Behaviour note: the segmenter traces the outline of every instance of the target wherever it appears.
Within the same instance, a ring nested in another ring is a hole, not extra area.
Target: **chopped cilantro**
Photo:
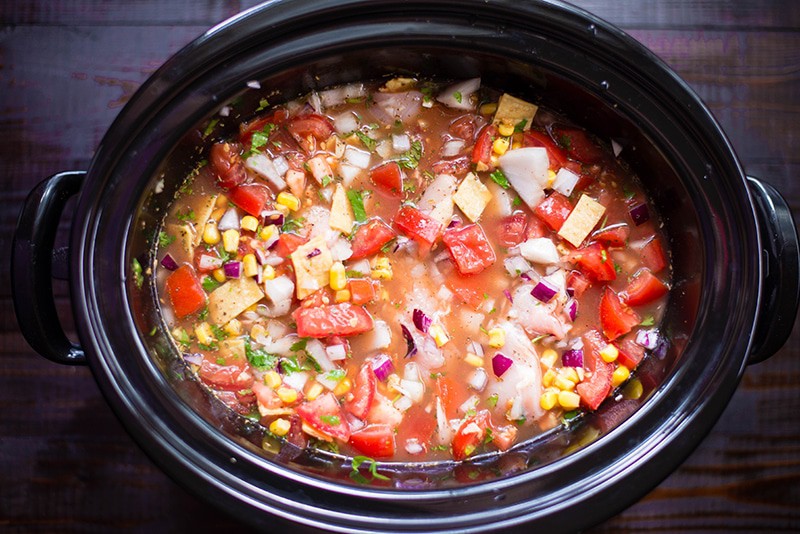
[[[324,375],[325,378],[332,381],[340,381],[347,375],[343,369],[335,369],[328,372]]]
[[[189,345],[191,342],[191,338],[187,331],[183,328],[179,328],[172,331],[173,338],[181,345]]]
[[[158,331],[158,327],[156,326],[155,326],[149,331],[148,335],[151,337],[155,336]]]
[[[432,445],[430,448],[431,450],[436,451],[448,451],[449,449],[450,448],[446,445]]]
[[[219,122],[219,118],[215,118],[210,121],[209,122],[203,133],[203,138],[205,138],[209,136],[213,131],[216,126]]]
[[[331,183],[333,182],[333,178],[330,175],[326,175],[322,177],[321,182],[322,187],[326,187]]]
[[[205,291],[209,293],[221,285],[217,280],[210,276],[206,276],[201,280],[201,285]]]
[[[420,89],[420,91],[423,95],[423,102],[428,103],[432,101],[432,93],[433,89],[429,86],[425,86]]]
[[[492,442],[494,436],[491,428],[486,428],[486,430],[483,442],[484,444],[488,444]]]
[[[282,369],[286,374],[290,374],[306,370],[306,367],[300,364],[295,356],[288,358],[282,358],[280,364]]]
[[[199,320],[203,321],[204,320],[207,318],[209,311],[207,306],[203,308],[198,315]]]
[[[538,342],[547,337],[547,334],[542,334],[532,339],[531,342],[534,344],[538,343]]]
[[[161,247],[167,247],[176,240],[176,237],[170,235],[164,231],[160,231],[158,235],[158,242]]]
[[[397,162],[402,167],[408,169],[414,169],[418,166],[423,153],[422,144],[418,141],[413,141],[409,150],[401,154]]]
[[[258,112],[263,110],[267,108],[269,105],[268,99],[264,98],[263,98],[259,100],[259,105],[256,109],[255,111]]]
[[[566,134],[565,134],[560,137],[558,141],[561,146],[567,150],[570,150],[571,146],[572,140],[570,136]]]
[[[216,249],[218,254],[223,263],[227,262],[228,261],[232,258],[232,254],[226,251],[223,246],[220,245],[216,247]]]
[[[580,412],[576,410],[572,410],[563,414],[562,419],[565,422],[569,422],[576,418],[580,413]]]
[[[619,265],[615,263],[614,264],[614,268],[616,273],[619,274],[622,272],[622,267]]]
[[[290,232],[298,230],[304,225],[305,219],[301,217],[294,218],[292,217],[286,217],[282,226],[281,229],[282,232]]]
[[[524,129],[527,124],[527,119],[522,119],[515,125],[514,130],[516,132],[523,132]]]
[[[196,217],[195,213],[193,210],[189,209],[184,213],[178,213],[176,214],[176,218],[181,221],[194,221]]]
[[[352,189],[347,191],[347,197],[350,203],[353,210],[354,217],[358,222],[362,222],[367,219],[364,205],[363,200],[363,193],[359,191],[353,190]]]
[[[643,326],[650,326],[654,325],[655,321],[654,317],[652,315],[648,315],[650,316],[646,316],[641,322],[640,325]]]
[[[354,133],[366,148],[372,153],[375,149],[377,142],[376,140],[370,137],[363,132],[356,130]]]
[[[517,207],[521,205],[522,201],[520,197],[516,195],[512,201],[512,205],[513,207]]]
[[[138,259],[134,258],[132,261],[131,266],[133,274],[134,283],[137,289],[141,289],[144,282],[144,278],[143,271],[142,267]]]
[[[435,177],[434,173],[428,170],[427,170],[423,172],[423,175],[427,178],[431,180],[435,179]]]
[[[414,193],[416,189],[416,185],[412,182],[406,180],[403,184],[403,191],[406,192]]]
[[[345,273],[347,278],[362,278],[366,276],[365,274],[359,271],[351,270],[346,270]]]
[[[250,365],[260,370],[265,370],[274,368],[278,359],[278,356],[267,352],[262,349],[256,349],[252,347],[251,341],[248,335],[244,340],[245,355]]]
[[[463,99],[461,92],[457,91],[453,93],[454,100],[455,99],[458,103],[462,103],[462,97]]]
[[[601,257],[602,263],[606,263],[608,259],[607,251],[603,249],[602,251],[601,249]]]
[[[271,133],[276,127],[276,125],[272,123],[267,123],[261,131],[253,132],[251,139],[251,152],[255,151],[260,148],[266,145],[269,141],[269,137]]]
[[[306,349],[307,343],[309,338],[300,338],[299,340],[294,343],[290,346],[290,351],[295,352],[305,351]]]
[[[326,423],[333,426],[337,426],[340,425],[340,420],[338,416],[334,415],[322,415],[319,419]]]
[[[220,356],[216,358],[216,364],[219,365],[225,365],[226,363],[226,362],[225,358]]]
[[[198,343],[198,347],[203,350],[208,351],[217,351],[219,347],[217,343],[215,342],[210,343],[212,344],[208,344]]]
[[[365,484],[371,481],[367,479],[358,471],[362,464],[368,464],[368,470],[373,480],[389,480],[387,477],[377,472],[377,462],[372,458],[364,456],[354,456],[351,463],[352,469],[350,474],[350,478],[357,482]]]
[[[393,249],[395,245],[396,239],[392,239],[385,244],[380,249],[382,253],[387,254]]]
[[[499,397],[497,393],[495,393],[488,397],[486,401],[489,406],[493,408],[497,405]]]
[[[212,324],[210,327],[214,335],[218,340],[222,340],[227,339],[228,335],[222,328],[217,325]]]
[[[489,175],[492,180],[504,189],[509,189],[510,185],[507,178],[503,172],[499,168]]]

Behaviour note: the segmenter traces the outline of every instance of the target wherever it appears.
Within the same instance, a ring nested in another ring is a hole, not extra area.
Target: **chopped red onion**
[[[376,356],[371,362],[371,366],[378,380],[385,381],[394,370],[394,366],[389,356],[383,353]]]
[[[577,315],[578,307],[578,302],[574,299],[570,299],[566,305],[566,309],[571,321],[575,321]]]
[[[231,278],[237,279],[241,276],[242,268],[242,262],[238,261],[231,261],[223,264],[223,269],[226,277]]]
[[[652,350],[657,346],[659,339],[658,329],[651,329],[649,330],[640,330],[638,331],[635,339],[636,343],[645,348]]]
[[[222,267],[223,261],[221,258],[207,254],[201,254],[198,262],[198,266],[201,271],[210,271]]]
[[[635,206],[629,210],[630,216],[634,223],[638,226],[646,222],[650,219],[649,211],[647,206],[644,202]]]
[[[188,363],[196,365],[201,365],[203,360],[203,355],[198,353],[184,353],[184,360]]]
[[[307,254],[307,258],[312,258],[316,256],[321,254],[321,250],[317,248],[314,248],[312,251]]]
[[[460,226],[462,224],[462,220],[458,216],[454,215],[448,225],[447,228],[452,228]]]
[[[513,298],[509,290],[504,288],[503,293],[509,301],[513,304]]]
[[[178,264],[171,255],[167,252],[161,261],[161,265],[165,268],[171,271],[178,269]]]
[[[494,374],[499,378],[507,371],[512,364],[513,360],[498,352],[492,359],[492,366]]]
[[[524,272],[520,274],[520,277],[525,280],[530,281],[534,279],[532,275],[533,271],[528,271],[530,272]]]
[[[260,265],[264,265],[267,261],[268,253],[259,247],[252,247],[254,252],[255,257]]]
[[[401,328],[402,334],[405,339],[407,343],[407,353],[404,358],[408,358],[414,356],[417,352],[416,344],[412,335],[409,329],[405,325],[401,324]]]
[[[549,282],[545,279],[541,279],[531,292],[531,295],[540,301],[546,303],[550,301],[557,294],[558,290]]]
[[[275,210],[266,210],[261,213],[264,219],[264,225],[270,225],[283,226],[285,218],[283,213],[279,211]]]
[[[419,309],[413,309],[413,322],[417,329],[424,333],[427,333],[429,328],[432,323],[432,319]]]
[[[583,367],[583,363],[584,357],[582,349],[567,349],[562,355],[561,359],[563,367]]]

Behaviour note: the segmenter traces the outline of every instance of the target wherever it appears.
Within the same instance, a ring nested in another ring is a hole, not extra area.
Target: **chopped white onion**
[[[392,145],[393,149],[397,152],[404,152],[410,150],[411,146],[410,137],[406,134],[392,134]]]
[[[523,242],[520,246],[520,254],[526,259],[532,262],[545,265],[557,263],[559,260],[559,254],[553,242],[549,238],[543,237],[541,238],[533,238]]]
[[[425,451],[425,449],[419,442],[418,438],[411,438],[406,440],[405,449],[407,453],[414,455],[419,454]],[[400,399],[395,403],[395,407],[399,408],[397,405]]]
[[[618,157],[622,150],[623,149],[622,145],[615,140],[612,139],[611,142],[612,149],[615,157]]]
[[[498,158],[498,162],[503,172],[520,197],[533,210],[544,197],[544,188],[547,184],[548,180],[549,160],[546,149],[542,147],[525,147],[514,150],[510,150]]]
[[[455,139],[447,142],[443,145],[441,153],[442,157],[450,157],[458,155],[461,152],[465,145],[465,141],[460,139]]]
[[[405,365],[404,369],[403,378],[407,380],[416,381],[421,381],[419,366],[414,362],[410,362]]]
[[[318,363],[320,368],[325,372],[331,371],[338,368],[328,356],[324,346],[318,339],[309,339],[306,344],[305,351]]]
[[[564,167],[562,167],[556,175],[551,188],[565,196],[570,196],[580,178],[577,174]]]
[[[384,93],[378,92],[373,95],[374,105],[370,107],[370,111],[376,119],[384,124],[393,124],[397,119],[404,123],[417,116],[421,108],[421,104],[423,97],[422,93],[413,90],[399,93]]]
[[[309,105],[313,108],[316,113],[322,113],[322,108],[321,99],[319,95],[315,90],[309,96],[308,101]]]
[[[361,150],[350,145],[348,145],[345,150],[344,157],[344,161],[348,164],[361,169],[367,169],[370,165],[371,159],[371,155],[368,151]]]
[[[263,285],[266,294],[273,304],[270,310],[270,317],[276,317],[287,314],[291,307],[295,287],[293,282],[287,275],[282,275],[273,279],[265,281]]]
[[[389,347],[392,340],[392,335],[390,327],[385,321],[375,320],[373,328],[371,331],[362,334],[361,338],[362,342],[361,347],[363,351],[381,350]]]
[[[340,163],[339,168],[339,173],[343,180],[343,185],[347,187],[351,185],[353,181],[363,170],[355,166],[344,163]]]
[[[406,394],[413,402],[417,403],[422,401],[424,394],[424,386],[423,382],[401,379],[398,388]]]
[[[394,403],[394,408],[402,412],[404,412],[411,408],[414,402],[407,396],[403,395],[398,398]]]
[[[513,278],[518,276],[531,270],[531,266],[526,259],[521,256],[511,256],[504,259],[504,266],[509,275]]]
[[[391,141],[388,139],[383,139],[376,144],[375,151],[381,158],[386,159],[390,158],[394,152]]]
[[[334,129],[340,134],[344,134],[352,132],[358,129],[358,120],[353,112],[348,111],[340,114],[333,117]]]
[[[348,259],[352,256],[352,247],[350,241],[342,237],[338,237],[329,247],[330,251],[334,261],[344,261]]]
[[[459,406],[458,410],[462,413],[466,414],[473,410],[475,410],[480,400],[480,399],[477,395],[473,395],[470,397]]]
[[[319,93],[321,104],[325,107],[332,107],[344,103],[346,99],[362,97],[366,95],[366,90],[363,84],[358,83],[334,88],[323,91]]]
[[[198,266],[200,270],[204,271],[208,271],[216,269],[222,267],[223,263],[222,259],[212,255],[208,254],[201,254],[198,262]]]
[[[488,380],[488,376],[486,372],[483,368],[476,368],[472,373],[468,379],[467,383],[469,387],[475,390],[480,392],[484,389],[486,385]]]
[[[290,168],[290,167],[284,156],[279,156],[272,160],[274,166],[279,175],[283,177]]]
[[[476,341],[472,340],[467,344],[467,350],[480,357],[483,357],[485,354],[483,346]]]
[[[453,432],[454,432],[450,426],[445,413],[441,398],[437,396],[435,405],[436,411],[436,415],[437,431],[434,439],[438,439],[438,444],[443,445],[449,444],[452,438]]]
[[[219,115],[223,117],[227,117],[230,115],[231,107],[227,105],[222,107],[219,111]]]
[[[287,374],[283,376],[283,382],[287,385],[298,391],[302,391],[305,385],[309,379],[308,373],[304,371],[300,371]]]
[[[251,156],[246,160],[245,165],[246,167],[269,181],[279,190],[285,189],[286,183],[278,172],[273,163],[265,154],[258,153]]]
[[[240,220],[239,215],[235,207],[230,207],[224,214],[221,218],[217,226],[220,231],[224,231],[232,229],[238,230],[240,227]]]
[[[363,258],[353,262],[348,265],[347,270],[356,272],[360,273],[365,276],[369,275],[371,269],[368,258]]]
[[[446,285],[442,285],[438,291],[436,295],[440,302],[445,303],[450,301],[453,297],[453,293]]]
[[[325,349],[331,361],[340,361],[346,359],[346,346],[343,344],[336,344],[332,345],[328,345]]]
[[[246,87],[253,89],[260,89],[261,87],[261,83],[255,80],[251,80],[246,83]]]
[[[475,105],[471,97],[480,87],[481,78],[472,78],[452,85],[441,91],[436,100],[451,108],[466,110],[474,109]]]

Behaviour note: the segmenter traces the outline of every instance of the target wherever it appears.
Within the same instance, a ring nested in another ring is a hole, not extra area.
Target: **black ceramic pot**
[[[501,0],[384,1],[384,0],[271,1],[214,28],[173,57],[140,88],[108,131],[88,171],[59,174],[42,183],[29,197],[15,236],[13,267],[15,307],[26,338],[39,353],[57,362],[89,364],[104,395],[134,439],[172,477],[203,498],[266,530],[279,518],[304,526],[349,532],[400,531],[494,531],[530,522],[550,531],[575,530],[603,520],[635,502],[676,468],[713,426],[734,392],[746,365],[768,357],[786,341],[799,304],[797,234],[787,204],[771,186],[745,176],[725,135],[695,94],[657,58],[619,30],[569,5],[554,2]],[[260,429],[238,419],[208,398],[183,368],[163,329],[149,276],[140,290],[132,283],[131,260],[153,264],[153,233],[203,140],[197,133],[223,105],[234,102],[244,117],[256,109],[259,93],[246,88],[248,80],[275,91],[272,102],[287,100],[317,88],[400,73],[443,79],[482,78],[484,83],[558,109],[603,138],[617,140],[664,218],[671,248],[675,283],[663,328],[669,341],[637,371],[646,391],[639,401],[607,401],[596,414],[506,453],[461,463],[382,465],[391,480],[383,487],[357,485],[347,477],[347,460],[324,454],[284,455],[263,442]],[[58,328],[50,287],[52,249],[57,220],[68,197],[80,195],[70,237],[69,273],[80,346],[73,346]]]

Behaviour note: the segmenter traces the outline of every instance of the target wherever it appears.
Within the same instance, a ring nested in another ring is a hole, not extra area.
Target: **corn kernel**
[[[501,136],[508,137],[512,136],[514,132],[514,126],[508,122],[502,121],[498,126],[498,132]]]
[[[635,400],[640,398],[643,393],[643,387],[641,381],[634,377],[625,387],[623,391],[623,396],[627,399]]]
[[[232,319],[223,327],[223,331],[230,336],[234,337],[240,335],[241,331],[241,322],[237,319]]]
[[[291,427],[291,423],[286,419],[282,418],[278,418],[271,422],[269,426],[269,431],[278,436],[285,436],[289,431]]]
[[[243,272],[244,276],[252,277],[257,275],[258,271],[258,266],[255,255],[250,253],[243,256]]]
[[[617,387],[628,379],[630,375],[630,371],[627,367],[623,365],[619,365],[615,370],[612,375],[612,386]]]
[[[348,302],[351,298],[351,292],[347,289],[343,289],[335,292],[334,299],[336,303]]]
[[[468,352],[465,357],[464,360],[466,363],[474,367],[479,367],[483,366],[483,359],[475,354],[470,352]]]
[[[347,278],[343,264],[339,261],[332,264],[329,273],[329,281],[331,289],[338,291],[347,288]]]
[[[560,390],[565,391],[572,391],[575,387],[576,383],[571,380],[560,374],[557,374],[554,379],[553,385]]]
[[[580,367],[577,368],[576,369],[575,367],[578,378],[577,382],[581,382],[584,380],[585,376],[585,372],[584,368]]]
[[[576,383],[580,381],[576,367],[562,367],[558,372],[559,375],[571,381]]]
[[[291,404],[298,400],[298,393],[295,389],[288,387],[281,386],[277,388],[276,393],[280,400],[285,404]]]
[[[376,279],[382,279],[391,280],[393,277],[392,265],[388,258],[384,256],[378,256],[372,262],[371,278]]]
[[[316,399],[324,390],[323,386],[319,382],[313,381],[309,387],[308,385],[305,396],[307,400],[312,401]]]
[[[483,115],[492,115],[496,112],[498,105],[497,103],[486,103],[480,106],[480,113]]]
[[[608,344],[600,351],[600,355],[604,362],[609,363],[615,362],[619,354],[618,349],[612,344]]]
[[[227,278],[224,272],[224,268],[219,268],[212,271],[212,275],[215,280],[220,283],[224,283],[225,282]]]
[[[511,149],[515,150],[523,147],[522,142],[520,141],[515,140],[512,142]]]
[[[256,218],[250,215],[247,215],[242,218],[240,225],[243,230],[255,232],[257,230],[259,222]]]
[[[548,172],[547,184],[547,188],[551,187],[555,179],[556,175],[556,173],[551,169],[549,169]]]
[[[277,231],[277,227],[274,225],[267,225],[262,228],[258,234],[260,239],[264,241],[267,241],[273,238]]]
[[[200,344],[206,345],[210,345],[216,341],[213,332],[209,323],[207,322],[202,322],[196,326],[194,330],[196,338]]]
[[[549,410],[553,409],[556,405],[558,400],[559,391],[553,387],[545,389],[540,398],[540,404],[541,408],[545,410]]]
[[[540,359],[540,363],[547,368],[549,368],[553,366],[558,358],[558,354],[555,350],[551,349],[547,349],[542,352]]]
[[[226,208],[218,208],[213,210],[208,220],[212,220],[218,223],[219,221],[227,210]]]
[[[229,229],[222,232],[222,237],[223,247],[225,251],[232,254],[237,252],[238,250],[240,235],[239,231],[235,229]]]
[[[219,208],[226,208],[228,205],[228,199],[225,195],[219,194],[221,195],[218,195],[215,201],[215,205]]]
[[[335,396],[339,397],[344,395],[350,391],[352,387],[352,381],[347,377],[346,377],[340,381],[338,385],[334,388],[333,392]]]
[[[212,245],[216,245],[220,240],[220,234],[218,230],[216,220],[215,222],[213,219],[206,222],[203,233],[203,240],[205,244]]]
[[[450,339],[442,326],[438,324],[430,325],[428,332],[434,340],[439,348],[445,345]]]
[[[266,280],[271,280],[275,278],[276,277],[276,273],[274,267],[270,265],[264,265],[262,269],[262,278]]]
[[[496,327],[488,330],[489,345],[494,348],[502,348],[505,344],[505,331],[500,327]]]
[[[267,332],[266,328],[260,323],[254,323],[250,330],[250,337],[253,338],[264,336],[266,336]]]
[[[570,410],[577,409],[580,405],[580,397],[578,394],[571,391],[560,391],[558,394],[558,403],[563,409]]]
[[[271,370],[264,373],[263,378],[264,384],[273,389],[277,388],[281,385],[282,381],[280,374],[277,371]]]
[[[553,385],[557,374],[552,368],[546,371],[542,377],[542,383],[545,387],[549,387]]]
[[[276,199],[276,203],[284,206],[288,208],[292,211],[297,211],[300,207],[300,201],[297,197],[290,193],[284,191],[279,193]]]

